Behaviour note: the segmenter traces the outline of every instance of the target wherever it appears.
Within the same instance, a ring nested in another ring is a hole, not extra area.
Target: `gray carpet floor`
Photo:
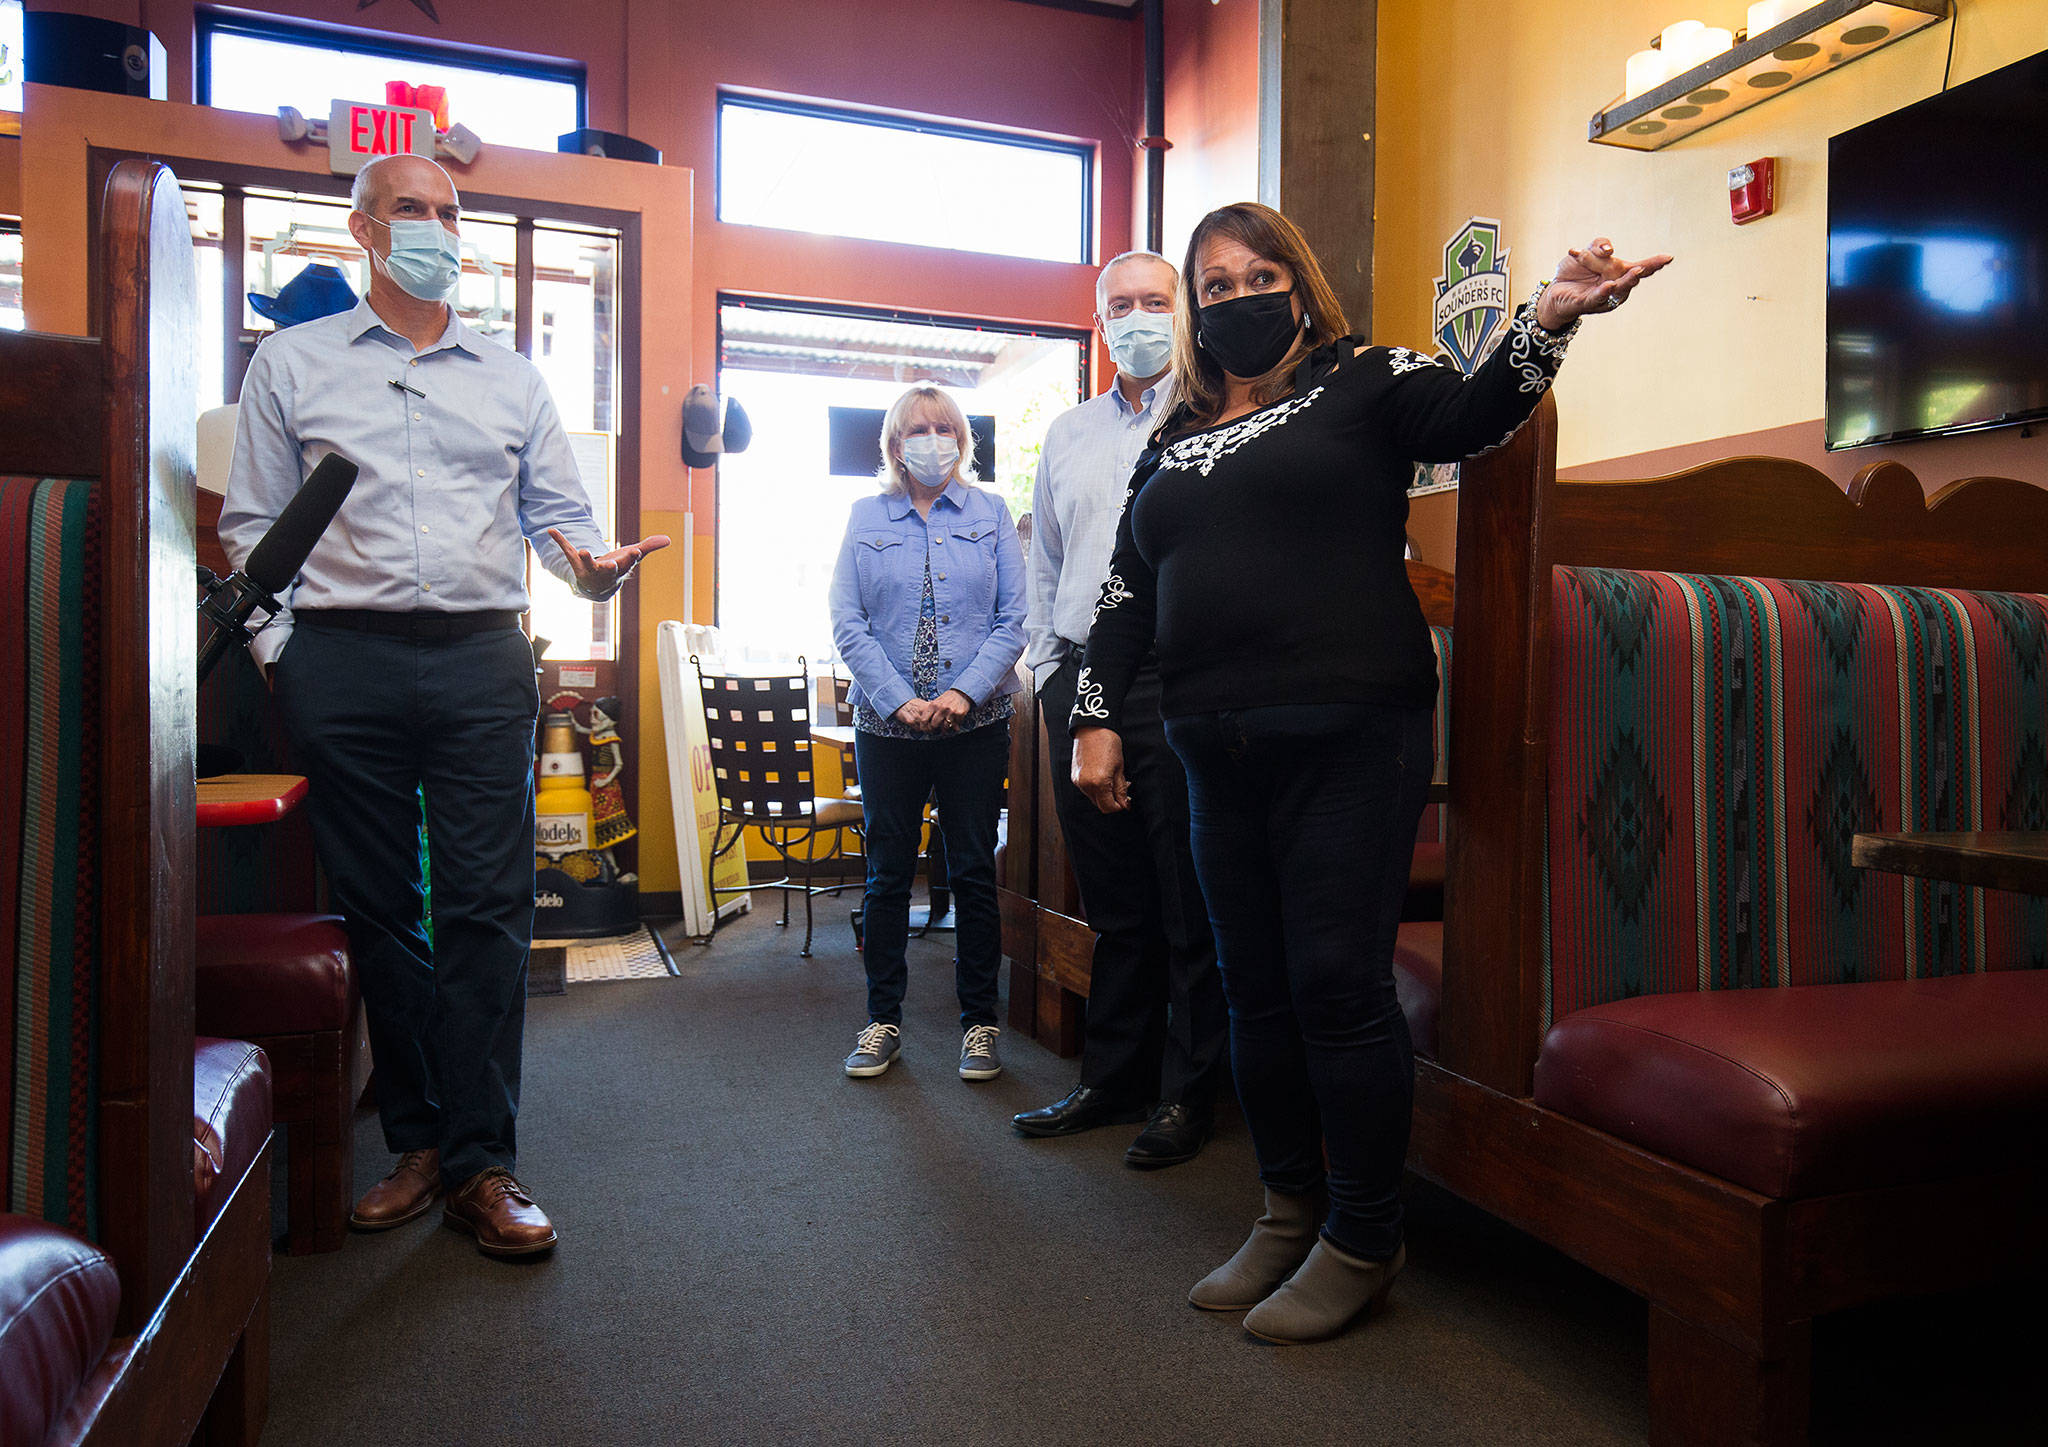
[[[959,1081],[949,936],[912,942],[903,1063],[876,1081],[848,1081],[838,1067],[864,1018],[864,986],[841,908],[822,904],[816,958],[804,961],[765,908],[727,928],[710,948],[676,947],[681,979],[579,985],[529,1003],[520,1174],[562,1232],[553,1257],[521,1266],[487,1261],[434,1214],[323,1257],[277,1257],[273,1278],[273,1375],[268,1444],[662,1444],[687,1442],[1627,1444],[1646,1440],[1644,1312],[1638,1300],[1521,1234],[1423,1184],[1410,1195],[1410,1266],[1384,1313],[1345,1339],[1277,1350],[1184,1303],[1187,1286],[1236,1248],[1259,1205],[1255,1170],[1241,1121],[1227,1111],[1214,1144],[1193,1164],[1147,1174],[1122,1165],[1127,1126],[1053,1143],[1015,1137],[1007,1117],[1065,1093],[1077,1067],[1005,1032],[1006,1075],[983,1085]],[[1833,1318],[1817,1335],[1816,1442],[1991,1443],[2045,1440],[2031,1347],[1997,1325],[2010,1300],[1994,1294]],[[359,1120],[357,1177],[365,1188],[390,1166],[372,1114]]]

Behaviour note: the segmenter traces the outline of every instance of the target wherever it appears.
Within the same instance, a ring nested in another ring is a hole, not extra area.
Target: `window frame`
[[[986,319],[905,308],[763,295],[721,290],[714,297],[714,382],[723,396],[724,310],[729,307],[896,322],[1077,342],[1079,349],[1075,406],[1091,398],[1091,349],[1094,337],[1092,328]],[[719,520],[712,537],[712,625],[719,626],[723,603],[724,487],[723,469],[715,473],[714,514]]]
[[[195,101],[203,107],[213,105],[211,39],[220,33],[381,58],[419,61],[571,84],[575,90],[577,129],[588,127],[588,82],[586,66],[576,62],[551,60],[483,48],[373,34],[304,20],[284,20],[202,8],[195,15],[196,43]]]
[[[727,109],[733,107],[881,128],[1071,156],[1082,162],[1079,252],[1076,261],[1052,261],[1053,265],[1096,265],[1097,148],[1093,143],[1058,139],[955,120],[935,119],[916,115],[722,88],[717,91],[714,133],[714,215],[719,224],[746,225],[757,224],[727,219],[725,212],[723,148]],[[829,232],[821,234],[841,239],[870,242],[874,239]],[[997,257],[1002,253],[962,249],[962,255]],[[885,241],[876,244],[906,244]]]

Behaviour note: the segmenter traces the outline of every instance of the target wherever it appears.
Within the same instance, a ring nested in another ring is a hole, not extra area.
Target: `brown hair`
[[[1232,239],[1262,257],[1286,265],[1294,276],[1294,292],[1302,301],[1309,326],[1277,366],[1253,382],[1252,398],[1262,406],[1278,400],[1291,390],[1293,370],[1308,351],[1346,335],[1349,329],[1342,307],[1300,229],[1275,209],[1255,202],[1238,202],[1211,211],[1196,226],[1190,238],[1176,293],[1173,371],[1180,396],[1188,411],[1181,425],[1198,428],[1212,424],[1224,408],[1224,374],[1222,369],[1197,343],[1200,310],[1198,273],[1201,255],[1212,238]]]

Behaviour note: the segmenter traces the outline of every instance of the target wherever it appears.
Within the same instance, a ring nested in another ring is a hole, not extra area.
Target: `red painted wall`
[[[1179,264],[1188,235],[1201,216],[1214,207],[1236,201],[1257,199],[1259,94],[1258,57],[1259,5],[1253,0],[1166,0],[1164,14],[1166,135],[1174,147],[1167,153],[1165,191],[1165,253]]]

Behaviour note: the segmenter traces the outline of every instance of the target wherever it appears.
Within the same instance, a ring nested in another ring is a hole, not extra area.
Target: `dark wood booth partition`
[[[1765,1194],[1539,1105],[1539,1059],[1559,1040],[1553,1012],[1549,913],[1558,848],[1549,779],[1561,700],[1550,697],[1560,648],[1553,590],[1568,571],[1600,569],[2048,594],[2048,491],[2005,478],[1959,481],[1926,500],[1913,474],[1890,462],[1864,469],[1846,495],[1819,472],[1784,459],[1738,458],[1647,482],[1559,483],[1555,474],[1556,405],[1549,399],[1506,447],[1466,465],[1460,504],[1445,953],[1438,1057],[1419,1062],[1412,1168],[1647,1298],[1652,1443],[1799,1443],[1807,1439],[1812,1319],[1871,1300],[1998,1281],[2043,1268],[2048,1176],[2040,1131],[1939,1178]],[[1717,989],[1718,997],[1777,995],[1786,1007],[1870,999],[1885,983],[1820,983],[1800,989]],[[2004,980],[2038,1003],[2040,979],[2021,969]],[[1892,963],[1865,958],[1851,980],[1885,979]],[[2034,1031],[2039,1010],[2024,1023],[1987,1017],[1983,1030]]]
[[[0,333],[0,473],[16,479],[69,479],[92,492],[99,537],[84,548],[81,713],[63,722],[66,736],[96,744],[81,764],[79,900],[98,894],[78,933],[97,942],[73,977],[97,982],[73,1007],[97,1031],[97,1158],[76,1164],[94,1186],[86,1219],[120,1279],[113,1339],[52,1428],[48,1441],[181,1446],[202,1432],[205,1442],[254,1442],[265,1418],[270,1217],[267,1077],[252,1051],[236,1083],[261,1109],[239,1118],[241,1130],[262,1132],[239,1176],[203,1180],[195,1140],[211,1165],[230,1157],[218,1141],[204,1142],[195,1087],[193,951],[195,602],[193,487],[197,286],[185,205],[176,178],[160,164],[127,161],[114,168],[105,188],[99,241],[98,338]],[[26,661],[30,678],[55,655],[55,642]]]

